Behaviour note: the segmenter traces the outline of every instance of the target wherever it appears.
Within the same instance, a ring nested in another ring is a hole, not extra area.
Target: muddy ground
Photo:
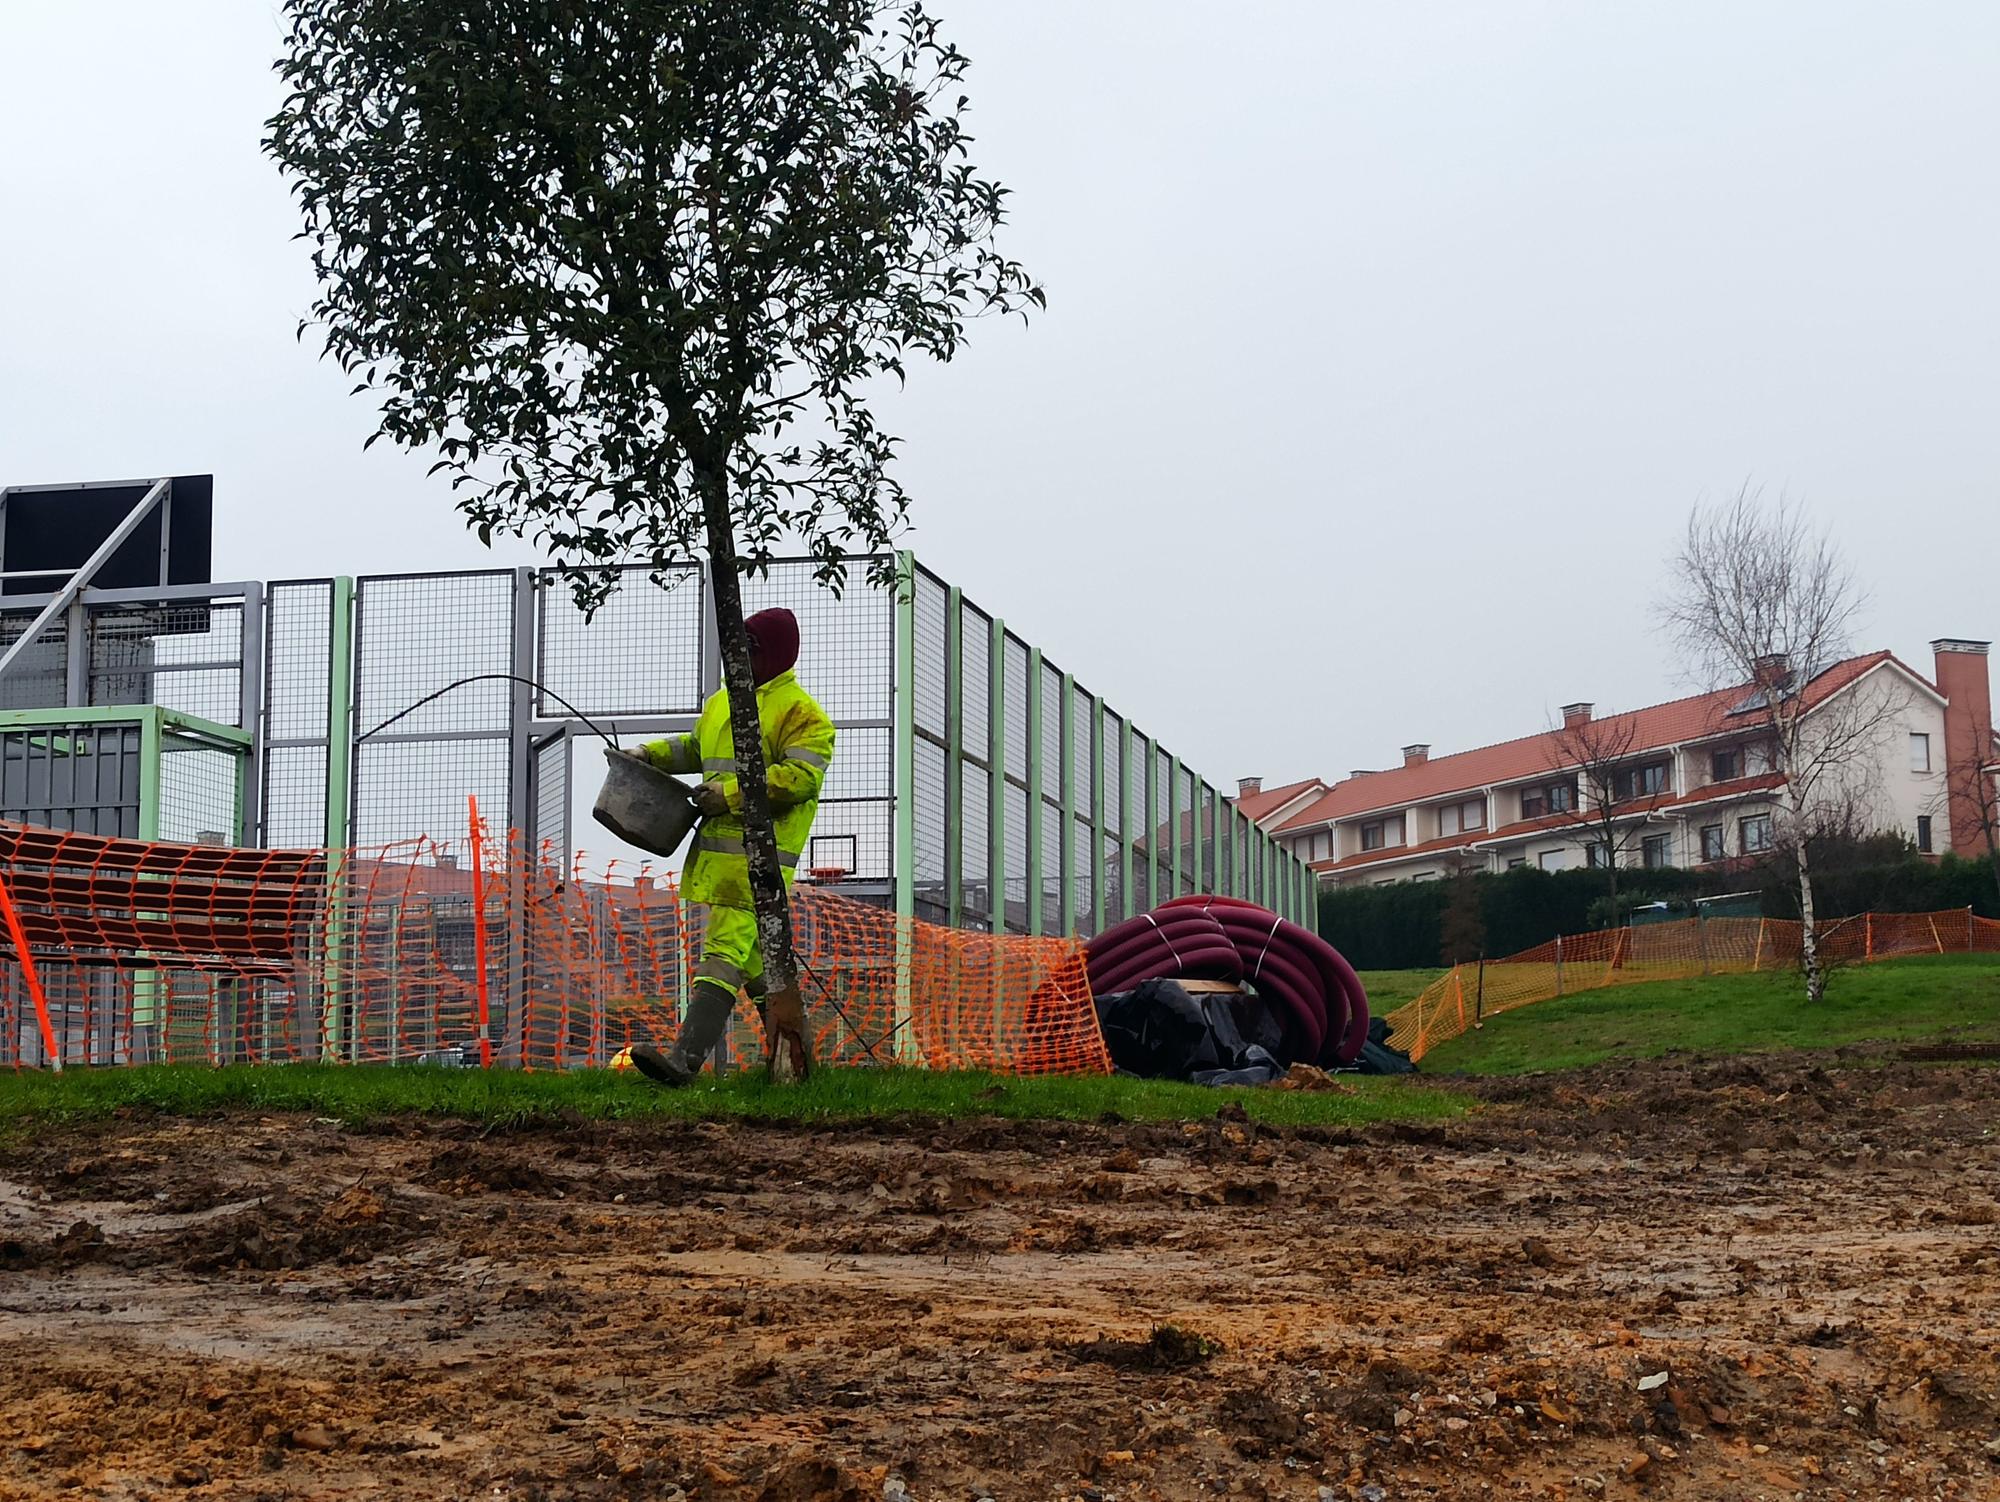
[[[513,1133],[414,1120],[359,1130],[298,1118],[130,1119],[15,1137],[0,1159],[0,1497],[501,1498],[1013,1499],[1538,1497],[2000,1497],[2000,1068],[1789,1058],[1708,1066],[1656,1063],[1490,1087],[1487,1108],[1452,1126],[1277,1132],[1226,1118],[1194,1125],[961,1123],[830,1129],[586,1124]]]

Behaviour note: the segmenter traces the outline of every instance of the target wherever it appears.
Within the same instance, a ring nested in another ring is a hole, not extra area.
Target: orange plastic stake
[[[482,1067],[490,1068],[492,1063],[487,956],[487,935],[484,906],[481,824],[475,795],[469,795],[470,854],[478,1030]]]
[[[23,972],[24,981],[35,1008],[38,1025],[45,1051],[55,1071],[61,1072],[62,1058],[56,1042],[46,998],[24,929],[7,884],[0,879],[0,910]]]

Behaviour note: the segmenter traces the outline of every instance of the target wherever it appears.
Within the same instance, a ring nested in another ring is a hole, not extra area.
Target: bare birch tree
[[[1592,845],[1603,849],[1609,896],[1615,909],[1619,891],[1619,862],[1644,835],[1645,821],[1632,816],[1661,801],[1658,795],[1641,795],[1645,800],[1619,799],[1620,775],[1633,769],[1632,757],[1637,744],[1637,719],[1629,715],[1601,719],[1568,719],[1554,734],[1551,752],[1551,771],[1576,777],[1578,794],[1567,809],[1555,811],[1558,824],[1578,832],[1586,843],[1586,861]]]
[[[1867,597],[1830,535],[1814,527],[1797,504],[1785,497],[1769,503],[1747,484],[1731,501],[1692,511],[1660,613],[1694,675],[1712,689],[1744,684],[1744,701],[1728,710],[1728,721],[1760,734],[1770,745],[1779,823],[1786,830],[1799,896],[1804,977],[1808,1002],[1823,999],[1827,974],[1821,957],[1808,837],[1815,808],[1848,800],[1880,762],[1879,743],[1907,713],[1910,697],[1886,676],[1820,681],[1851,655],[1854,626]]]

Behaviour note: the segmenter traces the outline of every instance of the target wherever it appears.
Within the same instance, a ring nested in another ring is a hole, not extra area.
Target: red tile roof
[[[1275,788],[1262,789],[1257,793],[1231,800],[1237,809],[1254,822],[1279,809],[1302,794],[1314,790],[1325,791],[1327,786],[1321,778],[1304,779]]]
[[[1559,729],[1428,760],[1419,764],[1345,779],[1280,825],[1282,833],[1304,830],[1379,809],[1392,810],[1456,792],[1473,792],[1492,785],[1520,782],[1556,772],[1563,764]],[[1629,725],[1633,754],[1727,732],[1731,713],[1751,695],[1755,685],[1746,684],[1601,718],[1612,736],[1622,736]],[[1885,651],[1844,660],[1818,674],[1805,687],[1808,706],[1816,705],[1883,662],[1896,660]],[[1928,686],[1928,680],[1911,671],[1913,679]]]

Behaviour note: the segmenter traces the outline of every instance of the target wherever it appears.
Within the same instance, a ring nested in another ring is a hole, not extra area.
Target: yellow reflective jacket
[[[702,774],[704,780],[721,784],[732,812],[702,822],[683,873],[681,892],[686,899],[722,907],[752,908],[727,690],[719,690],[706,701],[694,732],[645,744],[642,750],[653,765],[672,774]],[[757,688],[769,796],[784,879],[789,886],[810,833],[823,783],[834,752],[835,730],[824,711],[787,670]]]

